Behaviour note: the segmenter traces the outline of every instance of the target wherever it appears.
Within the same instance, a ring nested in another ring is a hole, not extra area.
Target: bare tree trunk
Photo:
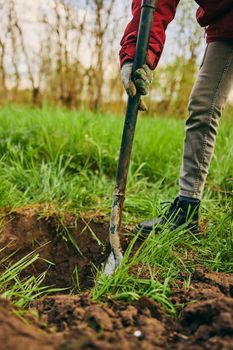
[[[14,95],[17,96],[19,88],[20,82],[20,75],[18,67],[17,46],[17,37],[15,29],[15,25],[16,21],[14,8],[15,4],[14,5],[14,0],[9,0],[8,17],[8,21],[9,25],[8,26],[8,32],[10,37],[12,48],[12,63],[14,70],[15,82],[14,91]]]
[[[38,102],[39,92],[39,87],[35,85],[35,81],[31,65],[30,58],[27,51],[23,36],[22,30],[17,19],[15,25],[18,31],[20,41],[21,45],[21,49],[25,57],[25,61],[27,66],[29,80],[30,80],[32,92],[32,103],[35,104]]]
[[[7,92],[6,81],[6,75],[4,63],[5,57],[5,44],[0,38],[0,46],[1,50],[0,59],[0,68],[1,78],[1,82],[4,94],[8,93]]]
[[[94,106],[95,110],[99,110],[102,100],[102,87],[104,79],[104,39],[110,26],[110,22],[112,13],[116,0],[111,0],[107,3],[103,0],[93,0],[94,7],[95,13],[94,36],[95,40],[96,60],[95,80],[96,88],[96,94],[94,102]]]
[[[55,7],[56,25],[55,23],[56,29],[56,34],[57,40],[56,42],[57,46],[56,50],[57,58],[57,72],[59,88],[59,98],[62,103],[64,100],[64,91],[63,72],[63,47],[61,35],[62,28],[61,19],[59,8],[59,7],[61,3],[59,0],[55,0]]]

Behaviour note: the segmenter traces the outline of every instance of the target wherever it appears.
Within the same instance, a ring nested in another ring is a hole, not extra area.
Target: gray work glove
[[[121,79],[126,91],[129,96],[133,97],[136,95],[137,91],[142,95],[147,95],[149,92],[149,86],[152,81],[152,77],[153,77],[151,69],[149,68],[147,64],[144,65],[140,68],[135,71],[134,76],[134,83],[131,79],[132,76],[133,62],[126,62],[122,65],[121,72]],[[142,99],[140,99],[139,108],[139,110],[143,111],[147,111],[147,106],[145,104]]]

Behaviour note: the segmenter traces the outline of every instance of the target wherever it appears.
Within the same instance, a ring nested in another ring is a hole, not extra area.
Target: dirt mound
[[[55,349],[59,343],[58,337],[47,333],[39,328],[35,325],[28,323],[31,321],[27,318],[21,319],[17,316],[16,311],[6,299],[0,299],[0,350],[23,350],[27,349],[34,350],[48,350]]]
[[[91,301],[88,293],[78,296],[65,295],[46,297],[34,303],[34,307],[39,311],[39,321],[26,317],[26,323],[19,318],[12,307],[7,301],[0,299],[0,350],[40,349],[45,350],[113,350],[136,350],[140,349],[144,350],[200,350],[204,349],[213,350],[233,350],[233,299],[224,296],[187,305],[179,318],[171,318],[164,314],[160,306],[155,302],[145,297],[131,304],[125,303],[110,302],[106,304],[101,304]]]
[[[173,319],[164,314],[160,306],[152,300],[146,298],[142,298],[138,301],[132,304],[126,303],[109,303],[108,305],[91,302],[87,293],[79,297],[69,296],[54,296],[44,298],[36,303],[36,307],[39,311],[41,320],[51,328],[63,335],[62,348],[72,350],[81,349],[111,350],[109,349],[123,350],[130,349],[134,350],[141,349],[170,349],[185,350],[190,349],[194,350],[209,349],[213,350],[222,349],[228,350],[233,349],[233,299],[224,296],[210,300],[192,303],[185,307],[180,317],[176,319]]]
[[[233,349],[233,299],[225,297],[218,299],[210,300],[190,305],[183,311],[181,320],[182,330],[185,334],[187,338],[185,346],[181,347],[181,349],[189,349],[194,343],[197,349],[208,349],[212,350],[225,349]]]
[[[105,305],[91,302],[88,295],[84,295],[80,297],[61,297],[54,296],[50,298],[45,298],[38,302],[37,306],[43,322],[47,323],[49,327],[55,328],[58,332],[63,332],[64,335],[63,348],[71,350],[76,349],[117,349],[121,350],[126,349],[162,349],[164,344],[165,336],[165,327],[162,320],[163,320],[162,312],[159,306],[155,303],[146,299],[142,299],[134,305],[124,304],[119,304]]]

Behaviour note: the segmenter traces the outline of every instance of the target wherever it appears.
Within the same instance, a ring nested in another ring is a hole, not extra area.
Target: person
[[[233,0],[195,0],[199,7],[197,11],[197,20],[201,26],[205,28],[207,45],[203,60],[194,86],[192,90],[188,106],[189,116],[186,122],[183,150],[183,158],[180,171],[179,182],[179,194],[164,213],[157,218],[139,223],[136,229],[147,235],[153,230],[158,231],[168,223],[172,230],[182,226],[194,233],[199,232],[199,209],[205,183],[214,148],[219,120],[232,87],[233,79]],[[128,94],[134,96],[137,90],[141,95],[147,95],[152,76],[152,72],[158,64],[165,42],[165,32],[168,25],[174,18],[179,0],[158,0],[153,19],[146,64],[134,73],[132,79],[132,69],[136,46],[137,36],[141,10],[141,0],[132,0],[132,20],[128,23],[121,41],[120,59],[122,82]],[[146,107],[141,99],[139,110],[145,110]]]

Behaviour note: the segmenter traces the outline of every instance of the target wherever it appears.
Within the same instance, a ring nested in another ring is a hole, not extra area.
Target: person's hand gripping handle
[[[138,91],[140,95],[148,95],[149,91],[149,85],[151,84],[153,76],[152,71],[147,64],[145,64],[140,68],[139,68],[134,72],[133,73],[133,68],[134,62],[132,61],[127,61],[122,65],[121,72],[121,80],[128,95],[128,96],[133,97],[135,96]],[[140,99],[139,108],[137,108],[141,111],[147,111],[147,107],[141,98]]]

